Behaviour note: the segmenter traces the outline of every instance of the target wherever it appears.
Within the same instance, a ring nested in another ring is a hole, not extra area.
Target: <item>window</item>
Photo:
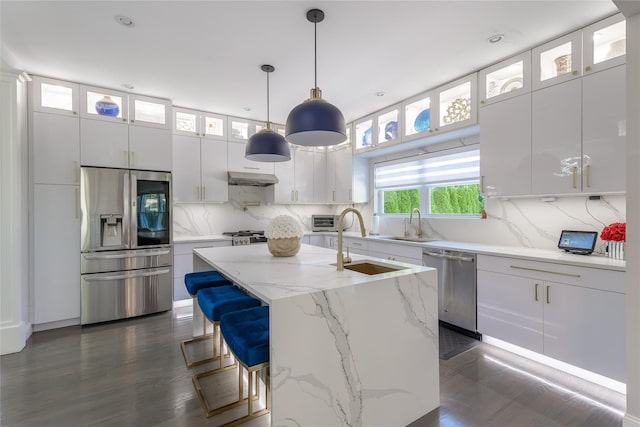
[[[376,164],[375,169],[375,184],[378,201],[378,212],[382,214],[409,214],[413,208],[419,207],[421,211],[434,216],[479,216],[484,206],[484,200],[480,194],[479,182],[479,149],[467,150],[447,150],[445,154],[431,154]]]

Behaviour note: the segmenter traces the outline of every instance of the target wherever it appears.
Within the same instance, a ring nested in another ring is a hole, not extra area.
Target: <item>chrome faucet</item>
[[[362,234],[362,237],[366,237],[366,231],[364,225],[363,219],[361,213],[357,209],[353,208],[347,208],[342,211],[339,217],[338,222],[338,242],[337,265],[337,271],[344,271],[344,266],[345,260],[342,249],[343,241],[343,224],[344,218],[348,212],[353,212],[358,217],[360,229]],[[349,257],[347,262],[351,262]]]
[[[423,233],[422,231],[421,214],[419,208],[413,208],[413,210],[411,212],[409,222],[411,225],[412,221],[413,213],[417,211],[418,217],[418,230],[417,234],[418,238],[421,238]]]

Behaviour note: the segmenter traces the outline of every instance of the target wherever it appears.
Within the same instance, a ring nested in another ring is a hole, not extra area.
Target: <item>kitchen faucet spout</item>
[[[414,208],[411,212],[409,221],[410,225],[412,223],[413,213],[417,211],[418,219],[418,230],[417,234],[418,238],[421,238],[423,234],[422,230],[421,213],[419,209],[420,208]]]
[[[347,213],[352,212],[358,217],[362,237],[366,237],[366,232],[362,215],[357,209],[353,208],[347,208],[342,211],[339,217],[338,222],[338,241],[337,266],[337,271],[344,271],[344,263],[345,261],[342,248],[343,242],[343,224],[344,218]]]

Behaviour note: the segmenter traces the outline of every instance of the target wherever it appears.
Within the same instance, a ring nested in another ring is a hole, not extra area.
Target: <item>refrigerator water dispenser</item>
[[[122,221],[123,219],[121,215],[100,215],[101,229],[101,247],[114,246],[122,246],[123,244]]]

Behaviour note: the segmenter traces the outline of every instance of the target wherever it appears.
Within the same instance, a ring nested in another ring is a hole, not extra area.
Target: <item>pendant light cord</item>
[[[317,22],[314,22],[314,87],[316,88],[318,87],[317,82]]]
[[[270,120],[269,109],[269,72],[266,73],[267,77],[267,127],[269,127]]]

